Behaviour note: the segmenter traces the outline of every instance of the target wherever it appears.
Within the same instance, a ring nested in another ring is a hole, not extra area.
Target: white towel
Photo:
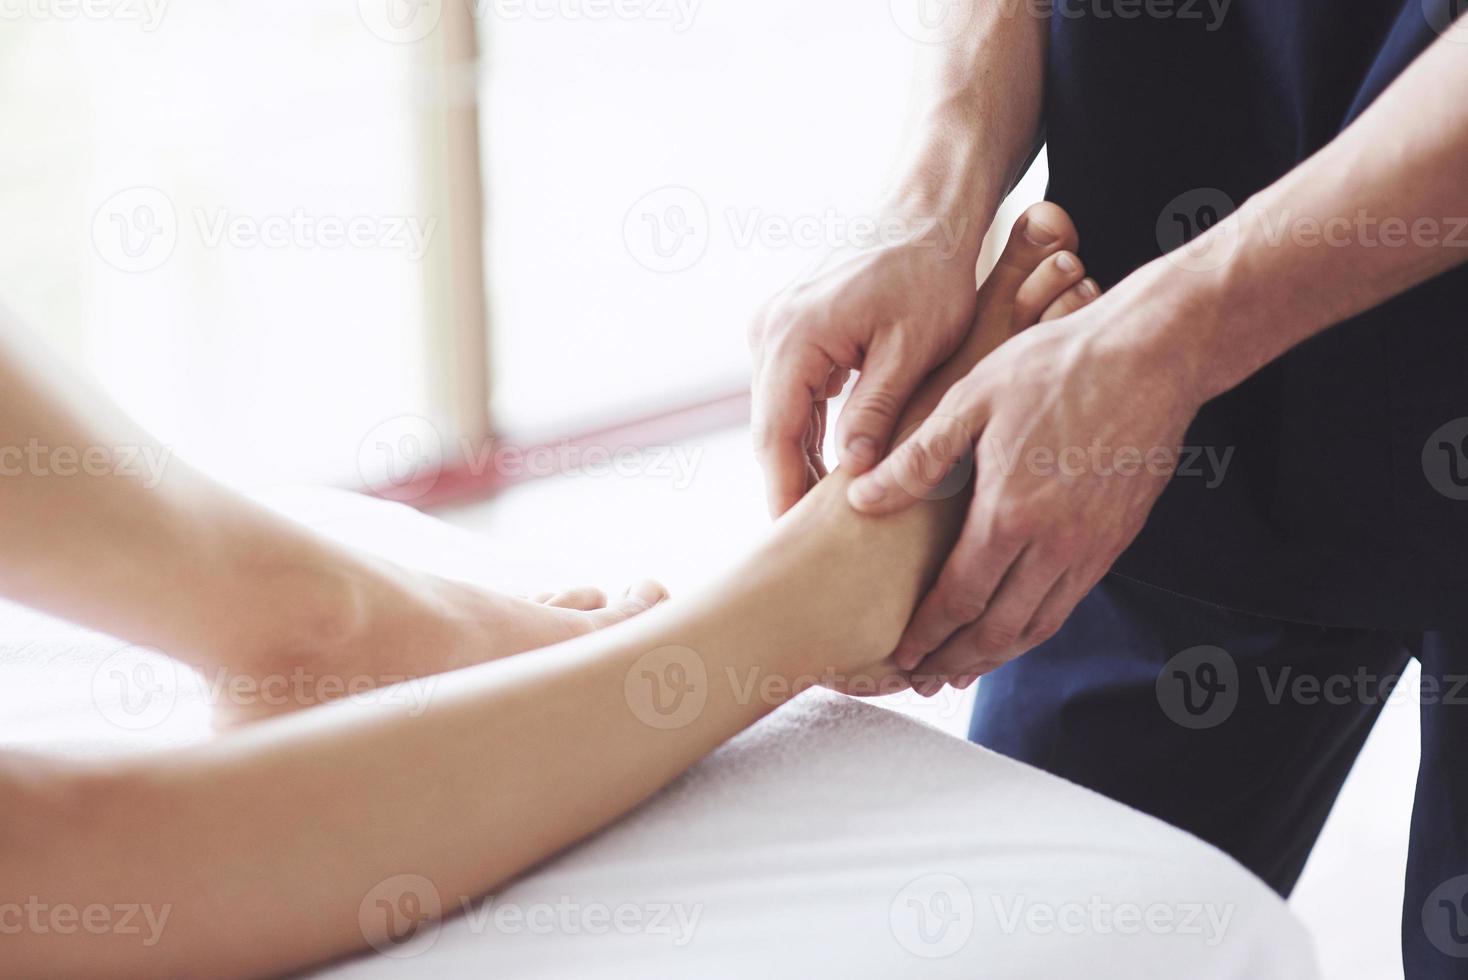
[[[735,739],[627,817],[489,898],[424,894],[422,881],[390,879],[362,902],[362,916],[411,914],[433,903],[452,913],[445,922],[402,931],[407,941],[320,971],[334,980],[382,977],[496,977],[541,980],[894,978],[1227,978],[1307,980],[1318,975],[1309,938],[1280,898],[1225,855],[1176,829],[1052,776],[986,751],[894,712],[827,692],[810,692]],[[0,604],[0,744],[91,753],[167,747],[209,737],[200,687],[186,671],[149,652]],[[342,539],[441,569],[485,544],[396,506],[351,504],[328,495],[304,497],[307,516],[328,515]]]

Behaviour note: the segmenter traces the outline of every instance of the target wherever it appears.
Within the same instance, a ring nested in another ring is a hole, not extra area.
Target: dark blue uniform
[[[1160,816],[1222,847],[1284,894],[1291,889],[1355,755],[1408,658],[1423,662],[1423,741],[1403,923],[1404,955],[1409,977],[1468,976],[1468,622],[1468,269],[1459,268],[1309,341],[1204,408],[1185,441],[1206,459],[1229,461],[1221,479],[1211,465],[1173,479],[1138,539],[1054,639],[982,681],[972,731],[974,740]],[[1305,160],[1355,119],[1468,5],[1444,0],[1055,0],[1045,110],[1053,199],[1074,216],[1088,269],[1105,288],[1175,246]],[[1468,247],[1468,221],[1444,214],[1431,227],[1445,247]],[[1385,219],[1416,216],[1366,215],[1348,234],[1381,238]],[[1468,181],[1468,162],[1442,180]]]

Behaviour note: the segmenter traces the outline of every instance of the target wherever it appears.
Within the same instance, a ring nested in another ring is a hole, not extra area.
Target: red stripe
[[[500,453],[513,452],[527,457],[542,452],[581,451],[594,446],[614,451],[676,444],[693,436],[747,422],[750,418],[751,400],[749,389],[740,389],[702,401],[684,405],[594,429],[524,444],[509,436],[495,437],[492,448]],[[396,500],[424,510],[484,500],[509,487],[525,483],[550,474],[524,473],[507,474],[490,465],[477,472],[483,462],[461,461],[400,486],[362,492],[385,499]]]

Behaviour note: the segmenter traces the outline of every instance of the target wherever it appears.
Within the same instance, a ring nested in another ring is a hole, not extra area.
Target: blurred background
[[[748,449],[747,321],[758,306],[833,250],[859,244],[902,141],[912,65],[932,40],[944,0],[323,0],[295,3],[224,0],[10,0],[0,6],[0,229],[0,300],[182,457],[242,487],[314,483],[363,490],[420,507],[481,534],[497,549],[538,556],[546,587],[586,582],[613,586],[650,573],[684,590],[712,576],[765,525],[760,478]],[[1398,977],[1397,918],[1417,724],[1406,702],[1388,707],[1293,901],[1316,932],[1328,976]],[[971,697],[947,691],[931,701],[898,698],[893,705],[962,735]],[[1043,155],[1007,204],[997,228],[1044,194]]]

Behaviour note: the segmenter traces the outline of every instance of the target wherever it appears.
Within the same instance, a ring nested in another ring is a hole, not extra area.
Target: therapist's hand
[[[841,393],[853,370],[861,373],[838,423],[837,444],[841,464],[859,473],[875,466],[893,434],[896,417],[922,379],[956,350],[972,320],[976,293],[975,255],[937,233],[835,256],[810,277],[779,294],[757,315],[748,333],[754,362],[754,442],[764,472],[769,510],[778,517],[828,472],[822,455],[827,400]]]
[[[1185,352],[1142,341],[1127,322],[1140,316],[1121,288],[1081,311],[1028,329],[1005,342],[948,391],[935,412],[876,468],[849,487],[850,502],[871,514],[892,513],[924,497],[957,492],[967,481],[942,479],[955,466],[975,465],[975,492],[960,538],[894,652],[898,667],[932,679],[919,684],[919,694],[935,694],[945,680],[962,687],[1052,636],[1138,532],[1176,464],[1178,446],[1201,403]],[[972,457],[953,448],[970,446]]]

